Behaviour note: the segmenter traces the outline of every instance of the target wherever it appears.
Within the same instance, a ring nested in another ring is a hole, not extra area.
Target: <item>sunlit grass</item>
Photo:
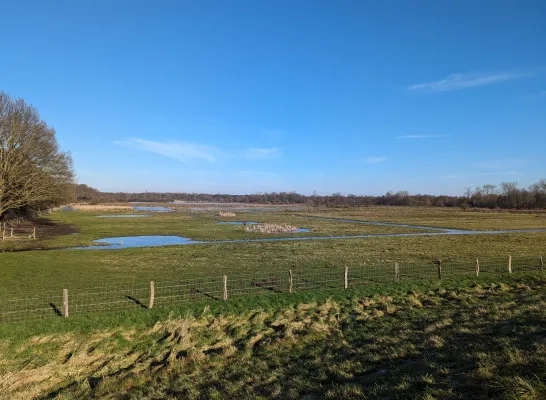
[[[417,398],[424,399],[449,398],[542,399],[546,394],[546,346],[543,335],[546,320],[543,312],[546,302],[543,278],[518,282],[507,280],[505,284],[486,283],[445,287],[429,286],[383,289],[309,294],[291,302],[289,296],[273,296],[269,299],[286,299],[276,306],[251,302],[237,310],[236,301],[229,308],[178,310],[168,316],[156,314],[153,318],[134,318],[123,321],[123,316],[113,316],[113,322],[97,320],[86,328],[87,319],[69,321],[66,328],[59,326],[49,333],[15,336],[17,329],[0,342],[1,364],[0,393],[11,399],[45,398],[52,393],[59,399],[86,398],[192,399],[209,398],[306,398],[327,399],[350,398]],[[137,315],[151,315],[144,310]]]

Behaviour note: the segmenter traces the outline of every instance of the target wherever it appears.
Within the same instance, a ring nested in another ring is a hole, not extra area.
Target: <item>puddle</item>
[[[170,208],[161,206],[134,206],[133,209],[134,211],[138,211],[157,212],[170,212],[171,210]]]
[[[361,220],[349,219],[333,217],[325,217],[305,215],[300,215],[303,217],[312,219],[316,219],[333,221],[349,223],[356,223],[369,225],[391,227],[398,227],[418,229],[423,229],[441,232],[450,232],[454,233],[467,231],[449,228],[433,227],[416,225],[395,223],[382,222]]]
[[[100,215],[96,217],[98,218],[132,218],[147,217],[151,216],[148,214],[114,214],[110,215]]]
[[[218,222],[218,224],[225,225],[254,225],[258,224],[258,222],[248,221],[220,221],[222,222]]]
[[[105,249],[109,250],[116,249],[178,245],[205,244],[256,243],[286,241],[307,241],[368,238],[381,237],[414,237],[437,236],[460,235],[487,235],[502,234],[525,233],[546,233],[546,229],[541,228],[537,229],[506,230],[496,231],[472,231],[448,230],[441,232],[406,233],[390,234],[372,234],[352,235],[330,236],[302,236],[244,239],[223,240],[209,241],[199,241],[188,238],[177,236],[139,236],[107,238],[94,241],[97,245],[93,246],[68,248],[68,250],[93,249]],[[295,233],[302,232],[309,232],[308,228],[301,228]]]
[[[128,237],[116,237],[100,239],[92,241],[97,245],[82,247],[71,248],[74,250],[79,249],[93,249],[91,250],[100,249],[124,249],[128,248],[151,247],[188,244],[193,243],[201,243],[188,238],[177,236],[130,236]]]

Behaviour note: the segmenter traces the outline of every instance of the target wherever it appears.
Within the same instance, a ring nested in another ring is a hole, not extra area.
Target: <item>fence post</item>
[[[33,239],[36,239],[36,227],[34,227],[33,230]]]
[[[477,257],[476,262],[476,277],[480,276],[479,275],[480,266],[479,265],[479,260]]]
[[[155,286],[154,281],[150,281],[150,293],[149,304],[148,309],[152,309],[153,305],[154,305],[155,295]]]
[[[395,282],[397,282],[397,284],[400,280],[400,275],[399,266],[398,262],[395,262],[394,267]]]
[[[293,279],[292,270],[289,270],[289,293],[292,293],[293,289]]]
[[[10,233],[10,237],[13,237],[13,227],[11,227]]]
[[[5,239],[5,230],[2,230],[2,241],[6,240]]]
[[[346,265],[344,273],[344,289],[347,289],[348,287],[348,268]]]
[[[436,262],[437,266],[438,280],[441,280],[442,278],[442,262],[441,260],[437,260]]]
[[[541,255],[539,258],[539,264],[541,272],[545,271],[544,270],[543,258]]]
[[[508,259],[508,271],[511,275],[512,271],[512,256],[510,255]]]
[[[69,315],[68,296],[68,289],[63,289],[62,309],[62,313],[63,317],[67,318]]]
[[[227,277],[225,274],[223,277],[223,299],[225,302],[228,298],[227,285]]]

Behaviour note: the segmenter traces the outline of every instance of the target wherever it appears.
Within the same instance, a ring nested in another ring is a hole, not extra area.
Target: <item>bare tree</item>
[[[496,185],[489,184],[485,184],[482,188],[483,190],[483,194],[486,196],[490,195],[495,194],[496,189]]]
[[[0,91],[0,219],[4,218],[7,212],[29,208],[45,207],[61,203],[66,199],[68,193],[74,182],[74,175],[72,165],[72,160],[69,154],[60,151],[55,136],[55,131],[40,119],[39,115],[35,108],[27,104],[21,99],[15,99]]]

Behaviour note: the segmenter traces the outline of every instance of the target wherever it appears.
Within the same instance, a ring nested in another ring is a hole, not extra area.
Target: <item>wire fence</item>
[[[508,274],[531,272],[544,272],[544,262],[541,256],[511,256],[500,258],[483,260],[479,259],[463,261],[439,260],[432,262],[377,262],[355,266],[304,268],[282,271],[237,271],[191,279],[146,282],[140,283],[78,289],[77,288],[31,294],[25,297],[0,299],[0,323],[6,322],[59,317],[69,317],[99,312],[173,307],[182,304],[197,301],[223,301],[247,295],[262,295],[268,293],[292,293],[301,291],[342,288],[346,289],[368,284],[406,283],[436,280],[457,280],[481,277],[499,278]]]

